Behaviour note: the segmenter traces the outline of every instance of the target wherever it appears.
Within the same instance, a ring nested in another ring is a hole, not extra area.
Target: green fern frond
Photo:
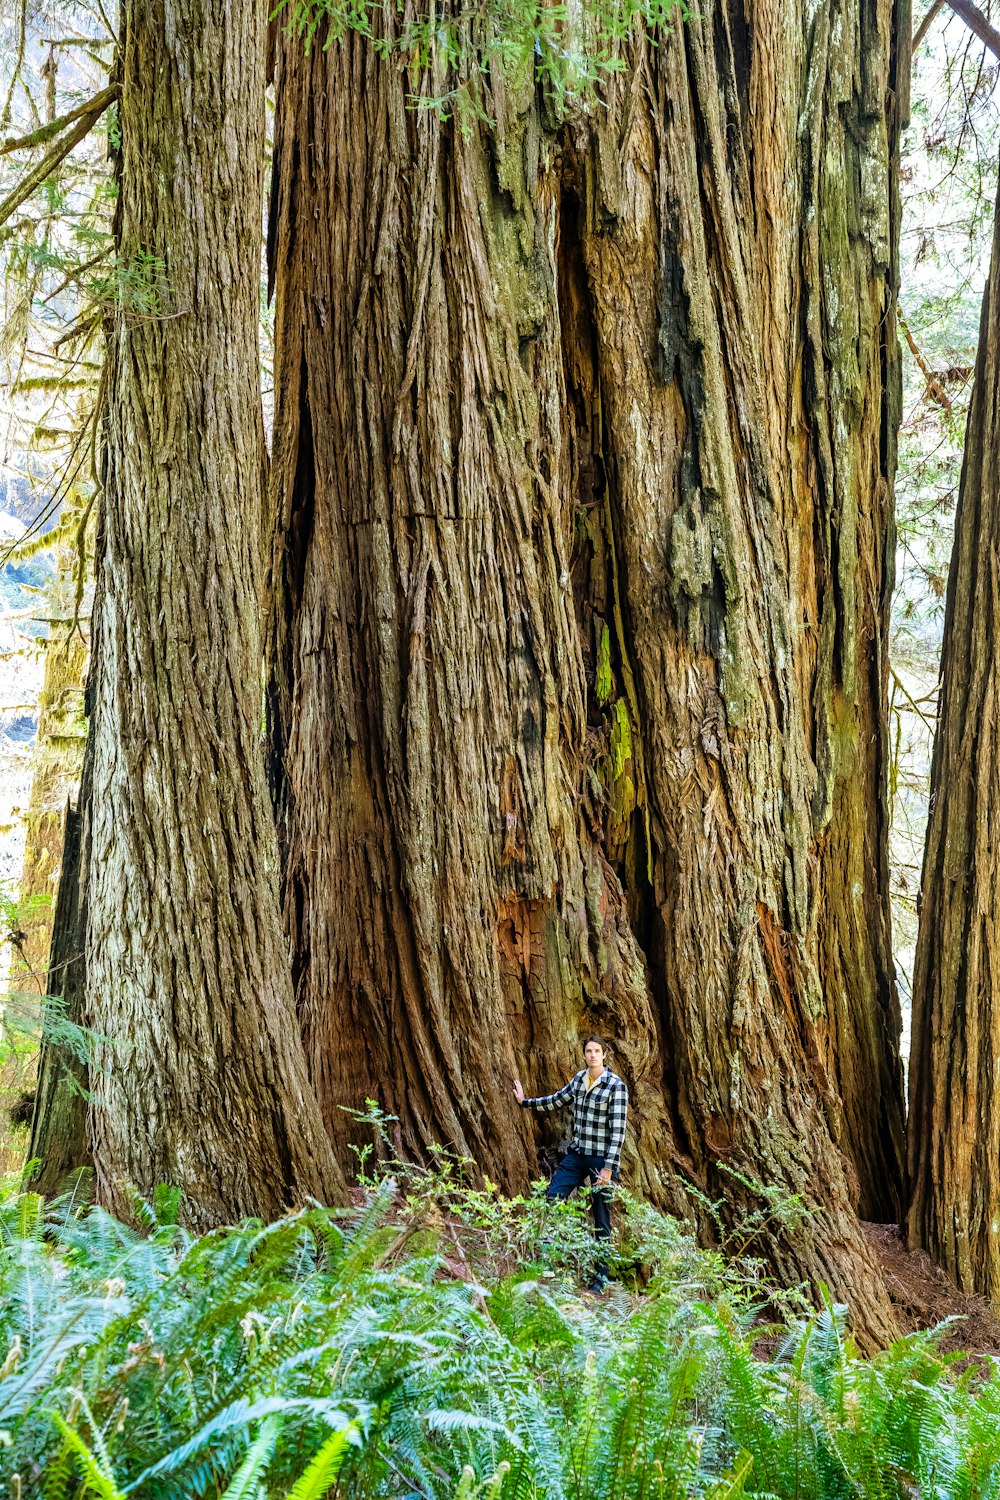
[[[273,1416],[264,1421],[259,1434],[252,1444],[242,1464],[222,1495],[221,1500],[257,1500],[260,1479],[276,1448],[281,1431],[282,1424],[280,1416]]]
[[[88,1488],[105,1500],[126,1500],[125,1493],[119,1489],[113,1476],[86,1444],[80,1436],[65,1420],[60,1413],[53,1411],[49,1414],[62,1435],[67,1446],[78,1461]]]
[[[322,1500],[336,1480],[348,1451],[352,1445],[359,1448],[363,1445],[362,1430],[358,1422],[352,1421],[329,1436],[288,1493],[284,1500]]]

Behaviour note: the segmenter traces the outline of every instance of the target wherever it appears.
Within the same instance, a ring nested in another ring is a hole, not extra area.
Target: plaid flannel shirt
[[[617,1171],[626,1130],[628,1103],[627,1086],[619,1076],[605,1068],[601,1078],[588,1090],[586,1086],[587,1069],[581,1070],[561,1089],[550,1095],[524,1099],[523,1105],[544,1113],[554,1112],[571,1105],[573,1110],[573,1135],[570,1147],[586,1155],[604,1157],[605,1166]]]

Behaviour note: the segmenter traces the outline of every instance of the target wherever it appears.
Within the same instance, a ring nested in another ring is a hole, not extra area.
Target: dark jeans
[[[605,1163],[604,1157],[585,1154],[571,1148],[559,1164],[547,1190],[547,1199],[567,1199],[573,1191],[587,1183],[594,1183]],[[611,1193],[608,1186],[591,1191],[591,1201],[597,1241],[604,1242],[609,1241],[611,1231],[610,1208]],[[608,1277],[608,1264],[605,1257],[601,1256],[594,1262],[594,1276]],[[618,1181],[619,1173],[616,1168],[612,1174],[612,1182]]]

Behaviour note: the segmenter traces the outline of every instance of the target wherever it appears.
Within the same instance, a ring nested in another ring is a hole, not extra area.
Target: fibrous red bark
[[[403,1146],[451,1143],[506,1185],[522,1184],[535,1152],[508,1093],[514,1072],[537,1092],[573,1069],[580,1032],[605,1031],[634,1097],[631,1174],[645,1192],[675,1203],[679,1176],[732,1198],[736,1171],[808,1200],[817,1215],[776,1238],[778,1267],[849,1292],[873,1332],[891,1328],[888,1303],[855,1214],[892,1215],[900,1204],[902,1109],[885,856],[884,657],[899,372],[895,334],[895,13],[880,5],[707,7],[654,42],[638,38],[600,104],[562,121],[491,73],[480,85],[483,122],[462,131],[408,104],[415,82],[362,37],[306,52],[289,36],[280,44],[272,245],[277,288],[273,618],[268,646],[271,753],[296,991],[314,1081],[335,1141],[344,1146],[356,1127],[340,1111],[374,1095],[399,1118]],[[424,76],[417,92],[441,93],[442,79]]]

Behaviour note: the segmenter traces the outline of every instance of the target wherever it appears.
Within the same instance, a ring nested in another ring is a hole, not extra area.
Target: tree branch
[[[1000,59],[1000,32],[988,20],[971,0],[948,0],[951,10],[962,19],[973,33]]]
[[[987,18],[971,0],[947,0],[951,11],[964,21],[970,30],[1000,59],[1000,30],[993,26]],[[911,53],[915,51],[923,40],[932,22],[946,0],[933,0],[922,21],[913,35],[911,43]]]
[[[902,329],[911,353],[924,376],[927,384],[927,391],[935,402],[946,410],[951,411],[953,404],[946,390],[922,354],[902,313],[897,311],[898,321]]]
[[[0,156],[19,150],[32,148],[46,143],[66,127],[84,116],[92,114],[96,110],[101,113],[118,93],[117,86],[109,86],[85,103],[18,139],[8,139],[0,148]]]
[[[117,96],[117,87],[109,87],[96,96],[71,130],[58,139],[44,159],[0,202],[0,226],[4,225],[11,216],[55,169],[68,154],[91,130],[99,117]]]
[[[80,285],[80,278],[88,271],[105,261],[111,255],[111,246],[109,246],[87,261],[71,269],[54,290],[43,299],[43,305],[51,302],[72,284]]]
[[[933,0],[922,21],[913,35],[911,45],[911,52],[915,52],[917,48],[923,40],[932,22],[944,4],[944,0]]]
[[[933,720],[919,708],[918,702],[910,694],[894,669],[890,667],[890,675],[894,682],[894,686],[898,688],[910,708],[922,721],[933,737],[937,731],[936,716]]]

